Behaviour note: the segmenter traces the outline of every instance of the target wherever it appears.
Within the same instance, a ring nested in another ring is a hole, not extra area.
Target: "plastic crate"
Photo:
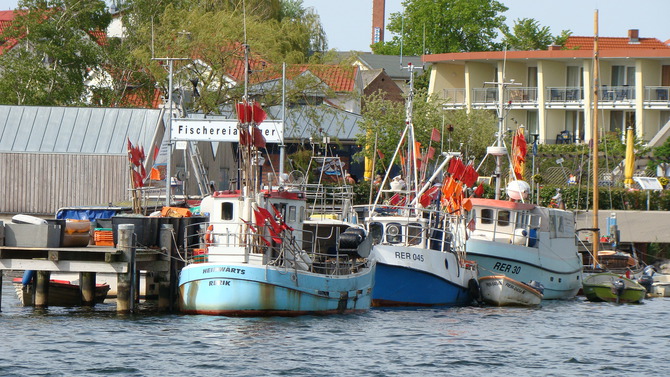
[[[94,228],[94,241],[96,246],[114,246],[113,234],[112,229],[106,228]]]

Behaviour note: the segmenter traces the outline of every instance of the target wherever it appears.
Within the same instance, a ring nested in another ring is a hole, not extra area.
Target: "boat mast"
[[[599,136],[598,131],[598,107],[599,79],[598,32],[598,10],[595,10],[594,17],[594,59],[593,57],[594,73],[593,88],[594,94],[593,109],[592,142],[593,146],[592,150],[593,170],[593,231],[592,241],[593,263],[593,267],[596,268],[598,264],[599,233],[598,214],[599,197],[598,186],[598,140]]]

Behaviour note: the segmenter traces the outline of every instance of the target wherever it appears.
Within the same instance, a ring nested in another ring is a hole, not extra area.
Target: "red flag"
[[[377,149],[377,153],[380,159],[384,159],[384,155],[381,150]]]
[[[435,149],[431,146],[432,147],[429,147],[427,152],[426,157],[427,160],[431,160],[433,158],[435,153]]]
[[[484,188],[482,183],[480,183],[476,189],[474,191],[474,196],[477,197],[481,197],[484,193]]]
[[[462,180],[464,184],[469,187],[473,187],[475,184],[477,180],[478,176],[478,174],[472,166],[473,165],[467,165],[465,168],[465,172],[463,176]]]
[[[434,186],[424,192],[419,199],[419,203],[424,207],[428,206],[432,200],[436,199],[440,190],[439,186]]]
[[[455,158],[450,161],[450,165],[449,166],[448,171],[455,179],[460,180],[462,179],[463,174],[465,171],[465,166],[461,160],[457,158]]]
[[[137,171],[133,170],[132,172],[133,178],[133,186],[134,188],[138,188],[143,187],[143,181],[141,175]]]
[[[292,227],[288,226],[284,220],[282,215],[281,214],[276,208],[274,205],[271,205],[276,217],[279,219],[280,225],[283,230],[287,230],[291,231],[295,230]]]
[[[241,102],[236,104],[236,107],[238,119],[241,123],[247,123],[251,121],[252,119],[252,109],[250,105],[245,102]]]
[[[265,148],[266,146],[266,140],[262,133],[262,132],[259,128],[254,126],[253,129],[253,144],[258,148]]]
[[[439,131],[435,128],[433,128],[431,132],[431,140],[436,142],[440,142],[441,140],[441,136]]]
[[[254,101],[252,111],[253,122],[257,124],[257,125],[261,123],[265,120],[267,115],[258,102]]]
[[[474,231],[476,228],[476,223],[474,218],[472,219],[471,219],[467,226],[467,227],[470,231]]]

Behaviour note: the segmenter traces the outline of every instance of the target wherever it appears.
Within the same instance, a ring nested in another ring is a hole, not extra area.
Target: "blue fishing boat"
[[[333,242],[314,242],[317,231],[304,224],[315,219],[306,219],[307,195],[300,188],[286,184],[283,179],[263,185],[261,181],[262,150],[265,146],[265,139],[257,126],[265,119],[265,113],[257,102],[245,102],[237,104],[240,165],[240,185],[238,190],[216,192],[202,199],[200,210],[209,217],[209,222],[202,226],[202,247],[193,252],[179,277],[180,309],[183,313],[238,316],[255,316],[345,313],[367,310],[371,305],[375,268],[374,262],[368,259],[371,243],[362,227],[341,220],[332,226],[333,231],[337,230],[337,237],[331,237]]]
[[[203,199],[200,210],[209,214],[210,221],[204,234],[206,249],[191,258],[190,262],[181,272],[179,282],[180,308],[183,313],[240,316],[287,315],[345,313],[370,309],[375,270],[373,265],[364,255],[369,254],[370,242],[365,240],[363,229],[352,227],[342,232],[337,249],[307,251],[303,247],[312,234],[302,230],[305,210],[305,198],[301,192],[273,191],[260,191],[256,201],[239,191],[217,192]]]
[[[365,222],[373,245],[371,255],[377,266],[373,296],[373,306],[453,306],[470,304],[478,294],[477,272],[475,264],[466,259],[465,249],[466,219],[464,210],[448,210],[445,206],[453,204],[449,199],[461,199],[460,195],[445,197],[442,182],[451,182],[449,187],[462,189],[462,183],[449,180],[445,173],[454,155],[448,154],[438,157],[443,160],[437,165],[430,177],[426,178],[429,156],[411,158],[421,155],[415,142],[412,118],[413,74],[411,75],[410,92],[406,106],[406,125],[391,162],[399,162],[402,173],[392,178],[392,169],[388,169],[380,185],[380,189],[372,205],[366,208]]]

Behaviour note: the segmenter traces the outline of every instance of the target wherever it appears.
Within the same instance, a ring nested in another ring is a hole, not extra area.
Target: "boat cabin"
[[[470,213],[469,223],[475,224],[471,234],[471,238],[532,247],[538,247],[540,233],[546,233],[549,239],[562,238],[574,238],[574,218],[571,212],[558,209],[539,207],[534,204],[490,199],[482,199],[472,198],[473,209]]]

